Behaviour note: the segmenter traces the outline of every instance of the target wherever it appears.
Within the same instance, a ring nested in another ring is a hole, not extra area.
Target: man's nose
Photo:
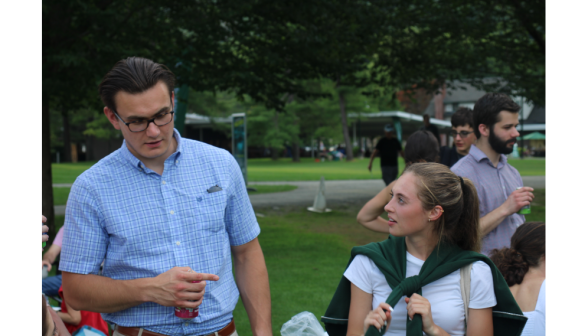
[[[153,122],[150,122],[147,127],[146,131],[148,136],[151,137],[156,137],[159,135],[160,131],[159,127]]]

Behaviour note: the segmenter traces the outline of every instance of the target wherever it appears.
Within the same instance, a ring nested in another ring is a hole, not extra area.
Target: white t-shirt
[[[521,336],[545,336],[546,332],[545,328],[546,312],[546,308],[545,299],[546,295],[545,280],[544,280],[540,289],[540,290],[536,305],[535,310],[531,312],[523,312],[524,315],[528,317],[527,323],[526,323]]]
[[[446,276],[422,287],[422,296],[430,301],[433,321],[450,335],[465,335],[465,313],[463,300],[461,295],[460,280],[460,273],[459,269]],[[349,281],[365,292],[373,295],[372,309],[376,308],[381,302],[385,302],[392,291],[383,274],[371,259],[363,255],[357,255],[344,274]],[[471,274],[470,300],[469,308],[479,309],[493,307],[497,304],[493,286],[493,279],[490,267],[481,260],[473,264]],[[407,296],[403,296],[393,309],[391,325],[385,335],[389,336],[396,335],[406,335],[407,305],[403,299]],[[418,275],[424,262],[407,252],[407,277]]]

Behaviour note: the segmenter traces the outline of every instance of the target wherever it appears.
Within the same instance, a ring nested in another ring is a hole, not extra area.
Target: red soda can
[[[190,320],[198,316],[199,314],[199,307],[193,308],[185,308],[175,307],[175,316],[181,319]],[[192,283],[197,283],[200,281],[192,281]]]

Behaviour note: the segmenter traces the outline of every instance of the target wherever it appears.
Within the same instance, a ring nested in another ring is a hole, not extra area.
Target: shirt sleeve
[[[61,247],[62,245],[63,236],[64,230],[65,225],[61,227],[56,236],[52,244],[52,245],[56,245]]]
[[[71,189],[66,210],[62,249],[59,269],[63,271],[82,274],[99,274],[100,265],[104,259],[109,241],[109,237],[103,226],[103,219],[99,209],[99,206],[94,194],[87,185],[88,184],[83,178],[79,177],[74,184]]]
[[[473,264],[471,272],[471,276],[470,299],[469,308],[478,309],[493,307],[497,304],[496,298],[493,285],[493,276],[490,268],[484,261],[478,261]]]
[[[235,159],[229,153],[227,156],[227,173],[229,177],[230,183],[226,212],[225,213],[225,223],[231,246],[237,246],[242,245],[251,241],[258,236],[260,232],[260,228],[258,224],[248,195],[243,177],[242,172]]]
[[[356,255],[354,259],[349,266],[345,272],[344,275],[348,280],[363,291],[369,294],[373,294],[373,285],[371,280],[372,278],[372,271],[374,266],[372,261],[367,256],[361,255]]]

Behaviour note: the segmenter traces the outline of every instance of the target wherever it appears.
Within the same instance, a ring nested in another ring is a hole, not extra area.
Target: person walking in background
[[[450,168],[456,175],[469,178],[475,184],[480,202],[480,230],[483,237],[482,244],[482,253],[486,255],[493,249],[498,249],[509,246],[511,236],[519,225],[525,222],[525,216],[517,213],[522,207],[530,204],[534,197],[532,188],[523,186],[523,182],[519,173],[515,168],[508,164],[506,155],[511,153],[519,133],[516,129],[519,123],[519,106],[507,95],[500,93],[487,93],[476,102],[473,112],[474,129],[477,139],[470,149],[469,153]]]
[[[430,123],[430,117],[427,113],[423,115],[423,120],[424,126],[421,127],[420,130],[424,130],[429,131],[435,136],[440,146],[441,144],[439,132],[437,126],[434,125]]]
[[[405,148],[405,169],[414,163],[421,162],[436,162],[439,158],[439,148],[437,140],[431,132],[422,130],[418,130],[408,137]],[[390,201],[391,189],[394,183],[394,181],[385,187],[375,196],[362,207],[357,216],[357,222],[369,229],[376,232],[389,233],[388,221],[381,217],[385,206]]]
[[[385,136],[379,140],[372,153],[370,159],[368,166],[368,169],[371,173],[372,167],[372,163],[375,157],[380,153],[380,162],[382,177],[386,186],[396,179],[398,175],[398,154],[404,158],[404,152],[398,139],[393,137],[394,128],[388,123],[384,128]]]
[[[469,108],[461,107],[452,115],[451,119],[452,129],[451,133],[454,139],[454,145],[450,148],[447,146],[442,146],[440,152],[440,163],[452,168],[455,163],[468,154],[471,146],[477,139],[473,130],[473,111]]]
[[[543,336],[547,333],[545,329],[546,311],[546,289],[545,280],[546,276],[545,251],[545,222],[528,222],[518,227],[511,239],[510,247],[492,250],[490,257],[504,277],[515,299],[528,320],[521,336]]]
[[[238,336],[232,314],[241,295],[254,336],[272,336],[271,307],[268,274],[263,254],[257,238],[260,230],[248,196],[241,171],[233,156],[225,150],[197,141],[181,137],[174,127],[174,97],[175,77],[167,67],[144,58],[130,57],[117,62],[99,84],[99,94],[105,106],[104,113],[115,129],[120,131],[124,139],[122,146],[81,174],[73,184],[66,207],[65,226],[60,265],[66,302],[74,309],[101,312],[105,320],[116,325],[113,336],[148,335],[189,335]],[[198,316],[186,316],[181,313],[193,313],[198,308]],[[102,275],[98,270],[104,259]]]

